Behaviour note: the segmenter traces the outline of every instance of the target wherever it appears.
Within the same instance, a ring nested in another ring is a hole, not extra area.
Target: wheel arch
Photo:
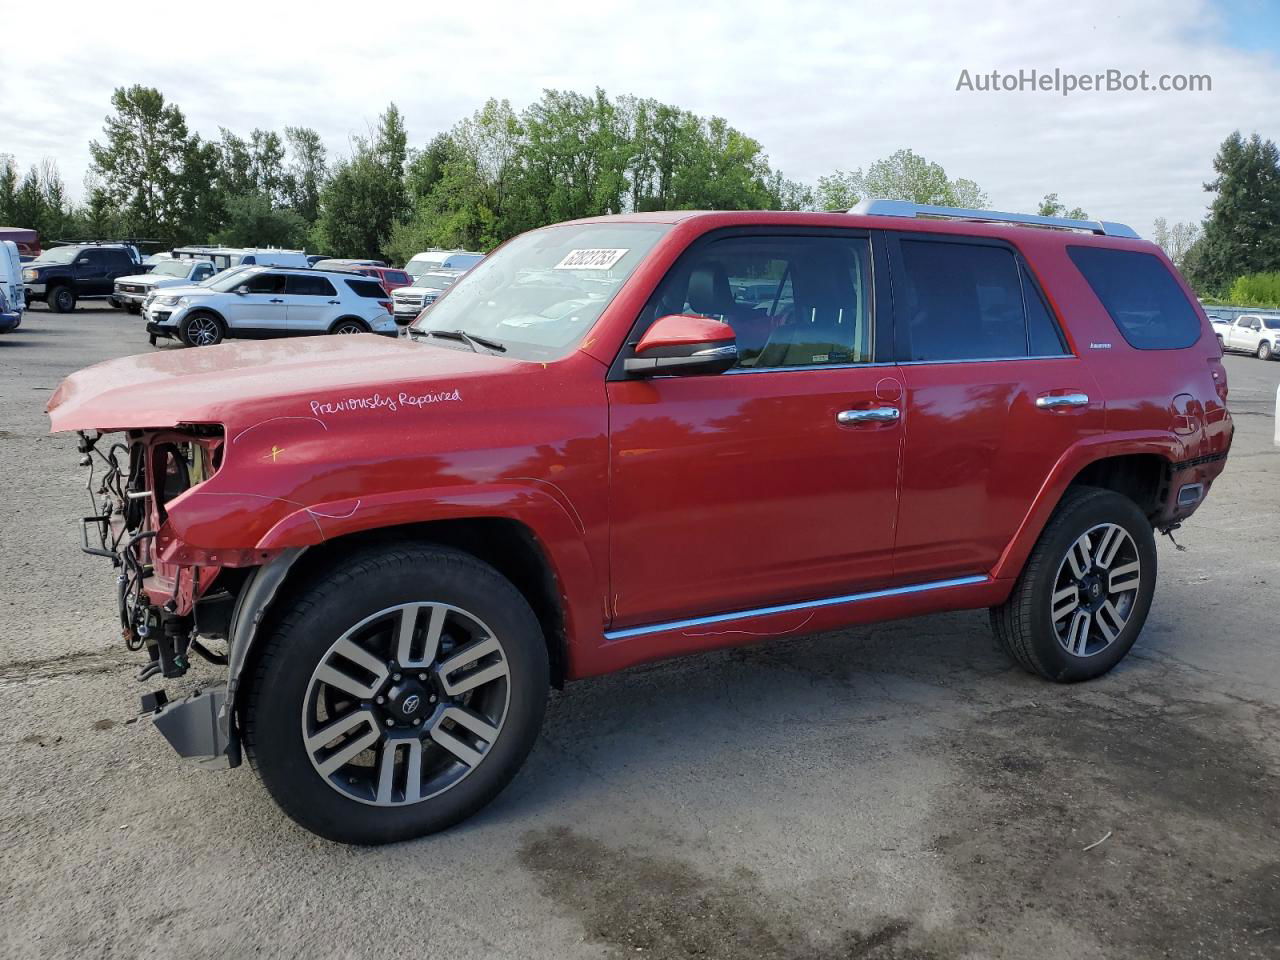
[[[1170,434],[1151,432],[1120,438],[1113,437],[1079,445],[1067,451],[1048,476],[1031,507],[992,572],[994,579],[1011,581],[1019,575],[1037,540],[1064,496],[1072,489],[1081,486],[1092,486],[1115,491],[1134,501],[1149,519],[1154,520],[1165,502],[1173,472],[1183,446]]]
[[[350,321],[358,323],[367,332],[372,332],[372,327],[368,321],[356,315],[344,315],[337,318],[329,325],[328,331],[331,335],[341,324]]]

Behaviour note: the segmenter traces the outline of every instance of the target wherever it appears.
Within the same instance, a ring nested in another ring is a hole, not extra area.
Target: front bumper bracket
[[[219,684],[179,700],[161,705],[150,714],[155,726],[180,756],[201,761],[204,765],[224,767],[233,765],[228,751],[229,738],[219,721],[219,715],[226,701],[227,691],[226,684]]]

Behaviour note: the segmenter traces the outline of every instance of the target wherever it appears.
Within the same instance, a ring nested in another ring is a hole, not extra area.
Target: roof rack
[[[1079,230],[1105,236],[1141,239],[1135,230],[1124,224],[1112,222],[1074,219],[918,204],[910,201],[879,199],[862,200],[847,212],[851,214],[916,218],[948,219],[1017,224],[1057,229]]]

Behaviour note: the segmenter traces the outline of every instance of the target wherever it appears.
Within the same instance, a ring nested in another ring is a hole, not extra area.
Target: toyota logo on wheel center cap
[[[415,694],[411,694],[404,699],[400,705],[401,712],[407,715],[415,713],[421,704],[421,699],[419,695]]]

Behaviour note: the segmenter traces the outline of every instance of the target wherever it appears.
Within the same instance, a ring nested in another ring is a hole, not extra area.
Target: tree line
[[[169,246],[187,243],[303,247],[335,256],[379,256],[398,263],[431,246],[487,250],[523,230],[571,218],[621,212],[675,209],[846,209],[864,197],[882,197],[961,207],[988,207],[989,196],[975,181],[949,177],[943,167],[906,148],[852,172],[837,170],[811,185],[792,180],[773,167],[761,143],[718,117],[706,117],[653,99],[549,90],[522,110],[496,98],[419,147],[411,146],[402,113],[391,103],[364,135],[351,138],[348,154],[330,158],[318,132],[306,126],[238,133],[222,127],[213,139],[191,130],[180,107],[156,89],[139,85],[114,90],[101,137],[92,141],[84,201],[73,205],[55,162],[46,160],[21,174],[10,156],[0,155],[0,223],[37,228],[46,240],[133,237]],[[1155,237],[1202,294],[1225,296],[1271,290],[1264,279],[1239,288],[1238,278],[1280,271],[1280,163],[1274,143],[1235,133],[1224,142],[1213,165],[1218,177],[1204,188],[1215,195],[1205,224],[1155,222]],[[1086,218],[1086,213],[1049,192],[1038,206],[1040,215]]]

